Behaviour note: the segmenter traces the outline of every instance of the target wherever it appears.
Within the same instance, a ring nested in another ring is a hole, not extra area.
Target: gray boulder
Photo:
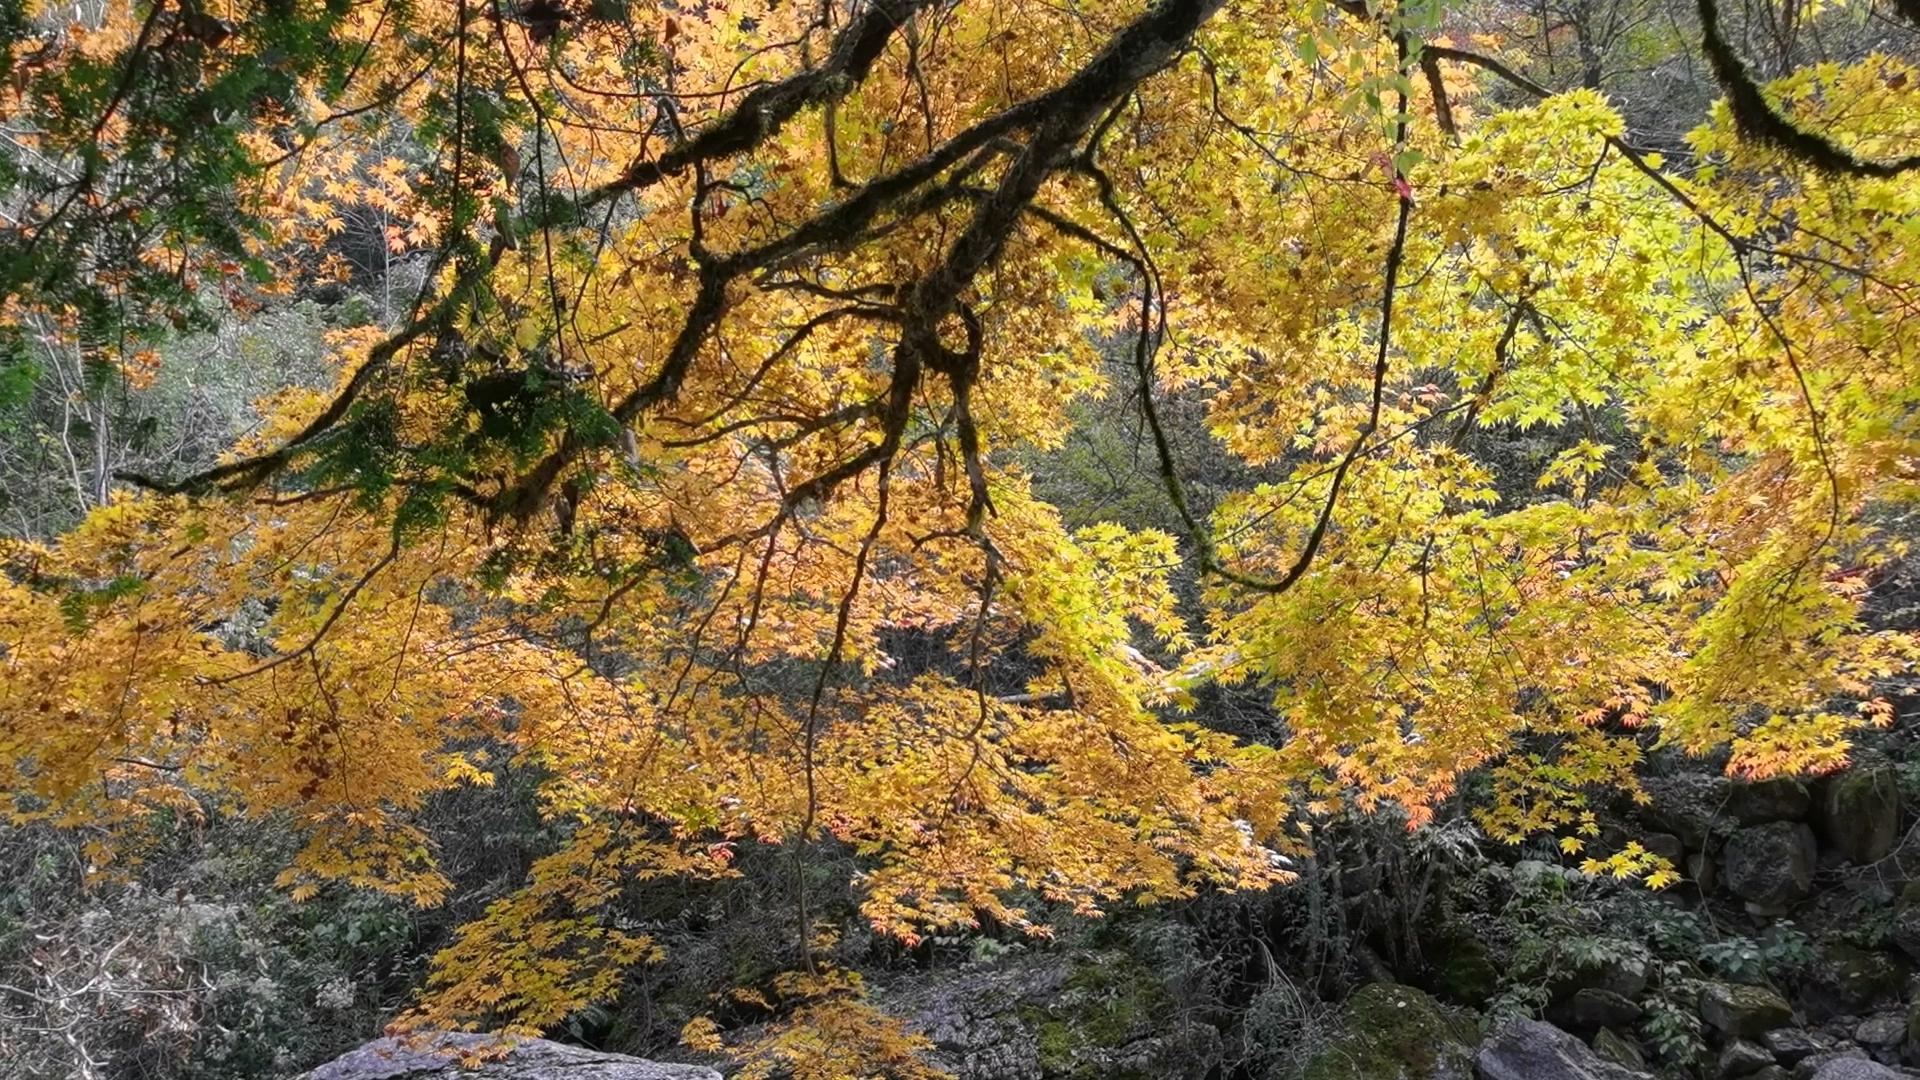
[[[1694,882],[1702,894],[1708,894],[1715,890],[1718,878],[1715,864],[1712,858],[1703,852],[1688,854],[1685,863],[1687,876]]]
[[[1904,895],[1896,913],[1892,930],[1892,941],[1912,960],[1920,964],[1920,904]]]
[[[1647,1080],[1649,1074],[1602,1058],[1573,1035],[1544,1022],[1527,1019],[1514,1019],[1490,1033],[1481,1044],[1475,1060],[1477,1080]]]
[[[1788,1026],[1792,1020],[1792,1009],[1785,1000],[1768,988],[1738,984],[1712,983],[1702,990],[1699,1003],[1700,1015],[1708,1024],[1729,1038],[1755,1038],[1775,1029]]]
[[[1591,1031],[1604,1027],[1629,1025],[1638,1020],[1643,1012],[1640,1006],[1621,994],[1607,989],[1584,988],[1577,991],[1571,998],[1549,1007],[1546,1018],[1560,1026],[1579,1031]]]
[[[1910,1064],[1920,1062],[1920,998],[1916,998],[1909,1006],[1907,1017],[1907,1037],[1904,1046],[1906,1059]]]
[[[1882,1014],[1862,1020],[1855,1028],[1853,1040],[1865,1046],[1891,1046],[1904,1041],[1907,1034],[1907,1017],[1903,1015]]]
[[[1897,837],[1900,815],[1900,793],[1897,773],[1889,764],[1857,767],[1830,779],[1826,785],[1818,816],[1825,841],[1857,865],[1873,862],[1890,853]]]
[[[1718,1056],[1716,1064],[1718,1076],[1725,1080],[1747,1076],[1775,1063],[1772,1053],[1763,1046],[1745,1039],[1731,1039]]]
[[[1176,1016],[1164,974],[1118,951],[1016,953],[994,962],[891,979],[879,995],[881,1006],[935,1042],[927,1062],[961,1080],[1038,1080],[1051,1076],[1151,1076],[1165,1080],[1203,1077],[1223,1055],[1219,1031],[1211,1025]]]
[[[1687,855],[1685,846],[1679,837],[1670,833],[1654,832],[1641,837],[1642,846],[1649,852],[1665,859],[1677,869],[1685,867]]]
[[[1817,852],[1813,831],[1806,824],[1781,821],[1742,828],[1729,839],[1722,854],[1724,879],[1730,891],[1743,899],[1767,906],[1790,904],[1811,895]]]
[[[1781,777],[1751,782],[1735,782],[1730,786],[1724,812],[1742,825],[1753,825],[1776,821],[1800,821],[1806,818],[1811,807],[1811,798],[1804,784],[1791,778]]]
[[[1689,851],[1704,851],[1711,835],[1714,821],[1726,804],[1730,782],[1725,777],[1687,773],[1643,778],[1642,785],[1651,801],[1640,812],[1640,816],[1657,829],[1677,836]]]
[[[1012,1080],[1040,1080],[1043,1074],[1037,1033],[1030,1017],[1046,1016],[1039,1003],[1059,1000],[1068,977],[1068,964],[1054,955],[1034,958],[1014,957],[1010,962],[942,978],[931,975],[918,980],[904,980],[885,989],[884,1002],[889,1011],[909,1018],[915,1028],[935,1043],[934,1063],[963,1080],[1003,1077]]]
[[[1635,998],[1645,991],[1649,980],[1648,966],[1644,959],[1637,957],[1616,957],[1594,966],[1581,968],[1563,974],[1552,988],[1552,999],[1556,1002],[1568,1001],[1584,990],[1601,991],[1627,999]]]
[[[1823,1034],[1813,1033],[1801,1028],[1785,1027],[1766,1032],[1761,1037],[1761,1041],[1779,1062],[1787,1066],[1792,1066],[1812,1055],[1830,1051],[1834,1048],[1832,1040]]]
[[[1591,1044],[1595,1052],[1602,1058],[1635,1070],[1645,1071],[1646,1065],[1645,1055],[1638,1043],[1610,1028],[1602,1028],[1594,1037]]]
[[[378,1039],[309,1072],[301,1080],[720,1080],[720,1073],[701,1066],[662,1063],[618,1054],[598,1052],[539,1039],[519,1039],[468,1033],[440,1032]],[[461,1054],[487,1059],[464,1071],[459,1060]]]
[[[1813,1075],[1813,1080],[1906,1080],[1901,1074],[1886,1066],[1864,1058],[1850,1057],[1840,1057],[1824,1063]]]
[[[1855,1046],[1848,1046],[1842,1049],[1811,1056],[1800,1061],[1794,1068],[1793,1073],[1795,1080],[1811,1080],[1829,1066],[1838,1061],[1847,1060],[1872,1063],[1866,1052]]]

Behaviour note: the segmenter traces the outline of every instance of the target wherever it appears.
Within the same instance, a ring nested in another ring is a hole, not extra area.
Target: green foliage
[[[1531,1012],[1544,1004],[1551,986],[1583,971],[1621,964],[1643,969],[1653,960],[1643,935],[1618,916],[1632,904],[1621,902],[1622,887],[1602,877],[1529,859],[1509,868],[1492,866],[1488,872],[1508,886],[1511,895],[1500,915],[1503,928],[1515,941],[1504,970],[1501,993],[1489,1010],[1495,1015]]]
[[[25,401],[40,373],[39,365],[34,362],[31,351],[19,326],[0,327],[0,414],[10,411]]]
[[[1889,897],[1879,902],[1870,904],[1854,911],[1836,937],[1838,941],[1863,949],[1882,950],[1893,944],[1893,936],[1901,909]]]
[[[97,587],[73,586],[66,590],[60,600],[60,609],[70,630],[77,634],[85,633],[91,622],[91,614],[119,599],[138,594],[144,587],[144,581],[136,575],[120,575]]]
[[[1669,898],[1641,887],[1539,862],[1524,861],[1511,868],[1493,867],[1481,872],[1509,890],[1496,921],[1499,935],[1510,940],[1500,992],[1487,1009],[1490,1024],[1505,1016],[1535,1015],[1544,1010],[1556,988],[1598,969],[1623,966],[1645,973],[1648,988],[1636,999],[1645,1012],[1638,1029],[1669,1069],[1685,1069],[1704,1060],[1709,1049],[1697,1007],[1701,989],[1710,980],[1790,985],[1818,956],[1814,940],[1791,921],[1780,920],[1755,937],[1724,933],[1699,911],[1685,909]]]
[[[257,273],[264,269],[248,244],[268,231],[263,219],[243,205],[235,190],[266,171],[244,138],[256,123],[269,121],[307,79],[345,83],[357,52],[339,29],[345,4],[281,5],[273,17],[225,21],[191,3],[177,12],[155,5],[138,31],[114,49],[65,64],[33,63],[16,68],[23,93],[15,106],[40,139],[32,148],[11,139],[0,142],[0,176],[11,190],[27,194],[11,227],[0,229],[0,294],[74,315],[79,340],[97,346],[169,327],[211,329],[215,310],[182,263],[213,268],[223,259]],[[30,16],[15,2],[0,17],[0,51],[11,52],[53,13]],[[178,261],[167,264],[130,259],[155,236],[167,237]]]
[[[1644,1033],[1669,1066],[1684,1069],[1704,1059],[1708,1050],[1702,1021],[1698,1014],[1697,1003],[1702,982],[1690,974],[1690,969],[1686,964],[1669,963],[1660,965],[1658,978],[1651,991],[1640,1000],[1645,1013],[1641,1026]]]
[[[1246,1005],[1240,1019],[1244,1067],[1258,1080],[1291,1080],[1301,1074],[1315,1055],[1339,1034],[1340,1020],[1337,1009],[1305,992],[1283,973],[1259,991]]]
[[[1730,936],[1714,942],[1703,943],[1699,948],[1699,959],[1708,968],[1736,982],[1756,983],[1796,973],[1812,963],[1817,954],[1811,940],[1790,921],[1782,920],[1767,928],[1760,938]]]

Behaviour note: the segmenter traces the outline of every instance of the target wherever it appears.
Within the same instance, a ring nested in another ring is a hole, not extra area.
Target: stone
[[[1829,845],[1822,845],[1816,865],[1816,875],[1835,876],[1853,865],[1842,851]]]
[[[1790,904],[1811,895],[1817,852],[1813,830],[1803,823],[1775,822],[1740,829],[1727,841],[1720,860],[1728,890],[1743,899],[1766,907]]]
[[[1640,816],[1656,829],[1678,836],[1688,851],[1703,851],[1707,846],[1716,814],[1725,804],[1730,783],[1725,777],[1692,773],[1679,773],[1669,776],[1646,777],[1641,784],[1651,800],[1640,812]]]
[[[1603,1027],[1628,1025],[1639,1019],[1643,1012],[1640,1006],[1621,994],[1607,989],[1581,988],[1569,999],[1549,1007],[1546,1018],[1560,1026],[1575,1030],[1589,1031]]]
[[[1920,963],[1920,905],[1908,905],[1896,913],[1891,931],[1892,942],[1914,963]]]
[[[1797,1000],[1808,1021],[1817,1024],[1840,1016],[1868,1014],[1877,1006],[1897,999],[1902,987],[1902,975],[1891,960],[1879,953],[1846,944],[1824,946],[1802,977]]]
[[[1805,785],[1792,778],[1781,777],[1751,782],[1735,782],[1730,786],[1723,813],[1745,826],[1778,821],[1800,821],[1806,818],[1811,808],[1811,798]]]
[[[1902,1042],[1907,1037],[1907,1017],[1899,1014],[1880,1014],[1861,1021],[1853,1032],[1853,1040],[1865,1046],[1890,1046]]]
[[[1713,893],[1717,883],[1716,867],[1711,857],[1704,853],[1694,853],[1687,856],[1685,865],[1688,877],[1694,882],[1702,894]]]
[[[1777,1064],[1764,1067],[1749,1075],[1747,1080],[1791,1080],[1791,1074],[1787,1068]]]
[[[1568,1000],[1583,990],[1607,991],[1622,998],[1631,999],[1640,995],[1648,986],[1648,972],[1646,962],[1635,958],[1621,957],[1606,961],[1596,966],[1581,968],[1567,974],[1554,986],[1552,997],[1556,1002]]]
[[[1591,1044],[1596,1054],[1603,1059],[1637,1070],[1645,1070],[1646,1062],[1643,1050],[1635,1040],[1620,1034],[1612,1028],[1602,1028],[1594,1037]]]
[[[1724,1080],[1745,1077],[1765,1067],[1776,1064],[1771,1052],[1762,1045],[1745,1039],[1729,1039],[1716,1060],[1717,1075]]]
[[[1413,987],[1390,983],[1374,983],[1360,989],[1346,1004],[1342,1034],[1308,1059],[1301,1080],[1471,1080],[1473,1073],[1473,1022],[1443,1010],[1431,997]]]
[[[1491,1032],[1481,1044],[1475,1059],[1479,1080],[1646,1080],[1648,1073],[1603,1058],[1574,1036],[1548,1023],[1529,1019],[1513,1019]]]
[[[932,1039],[936,1046],[925,1055],[929,1064],[953,1074],[957,1080],[1031,1080],[1094,1077],[1115,1080],[1201,1080],[1222,1053],[1218,1029],[1210,1024],[1177,1020],[1165,973],[1122,951],[1076,950],[1066,953],[1022,953],[959,969],[936,970],[891,981],[881,995],[881,1005]]]
[[[1628,843],[1639,839],[1635,833],[1622,825],[1610,822],[1600,823],[1600,831],[1596,838],[1598,845],[1602,850],[1615,851],[1622,850]]]
[[[516,1039],[468,1033],[431,1033],[384,1038],[370,1042],[305,1074],[302,1080],[720,1080],[720,1074],[702,1066],[663,1063],[619,1054],[604,1053],[538,1039]],[[478,1053],[505,1046],[502,1056],[463,1071],[456,1057],[463,1051]]]
[[[1047,1012],[1047,1005],[1071,1005],[1067,986],[1072,970],[1071,957],[1041,953],[1009,956],[1000,962],[958,972],[931,972],[890,982],[883,993],[882,1004],[892,1014],[906,1018],[913,1028],[936,1044],[928,1056],[929,1062],[963,1080],[1042,1080],[1041,1049],[1043,1030],[1054,1020]]]
[[[1865,1052],[1857,1047],[1847,1047],[1842,1049],[1825,1052],[1807,1057],[1794,1066],[1793,1073],[1795,1080],[1810,1080],[1835,1061],[1850,1060],[1871,1063]]]
[[[1874,862],[1889,854],[1897,837],[1900,817],[1900,792],[1897,773],[1890,765],[1877,764],[1856,767],[1828,780],[1818,814],[1823,840],[1857,865]]]
[[[1861,1057],[1840,1057],[1826,1063],[1812,1074],[1812,1080],[1906,1080],[1902,1075],[1885,1065]]]
[[[1773,1029],[1785,1027],[1792,1022],[1792,1009],[1784,999],[1769,988],[1725,983],[1710,983],[1701,992],[1699,1006],[1701,1016],[1711,1026],[1730,1038],[1756,1038]]]
[[[1680,838],[1670,833],[1660,832],[1652,832],[1641,838],[1642,846],[1650,853],[1665,859],[1677,869],[1684,866],[1686,858],[1686,848]]]
[[[1800,1028],[1784,1027],[1763,1033],[1760,1041],[1780,1063],[1790,1067],[1806,1057],[1834,1049],[1831,1041],[1825,1037]]]

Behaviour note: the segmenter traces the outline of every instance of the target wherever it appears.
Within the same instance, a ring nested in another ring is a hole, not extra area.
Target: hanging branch
[[[1696,0],[1702,27],[1702,44],[1717,82],[1725,92],[1736,128],[1742,136],[1781,151],[1827,173],[1868,178],[1891,177],[1920,166],[1920,154],[1885,162],[1862,159],[1819,133],[1804,129],[1778,111],[1769,103],[1753,75],[1722,35],[1716,0]],[[1920,0],[1904,0],[1903,13],[1908,5],[1920,9]]]

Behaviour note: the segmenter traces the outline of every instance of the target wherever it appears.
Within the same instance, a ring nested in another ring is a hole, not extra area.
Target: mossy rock
[[[1855,864],[1864,865],[1881,859],[1891,851],[1898,837],[1901,809],[1899,774],[1889,763],[1877,762],[1857,766],[1828,780],[1821,808],[1821,823],[1825,841]]]
[[[1798,998],[1801,1008],[1810,1022],[1821,1023],[1838,1016],[1866,1014],[1876,1006],[1899,997],[1903,982],[1900,970],[1886,955],[1842,942],[1826,944],[1802,976]]]
[[[1347,1002],[1342,1035],[1310,1058],[1301,1080],[1469,1080],[1473,1075],[1472,1054],[1478,1036],[1472,1020],[1439,1006],[1430,996],[1410,986],[1382,983],[1364,987]]]
[[[1136,1080],[1159,1080],[1166,1072],[1159,1059],[1174,1049],[1169,1034],[1172,1007],[1163,981],[1151,970],[1123,954],[1102,953],[1078,958],[1055,997],[1044,1005],[1030,1004],[1020,1007],[1021,1018],[1035,1033],[1041,1073],[1050,1080]]]
[[[1449,1004],[1477,1008],[1484,1006],[1498,990],[1499,974],[1483,941],[1467,926],[1455,919],[1447,919],[1438,923],[1422,943],[1428,968],[1422,981],[1425,989]]]
[[[1722,983],[1708,983],[1701,989],[1698,1007],[1700,1016],[1712,1027],[1728,1038],[1754,1038],[1774,1029],[1787,1026],[1793,1020],[1792,1008],[1778,993],[1767,987]]]

